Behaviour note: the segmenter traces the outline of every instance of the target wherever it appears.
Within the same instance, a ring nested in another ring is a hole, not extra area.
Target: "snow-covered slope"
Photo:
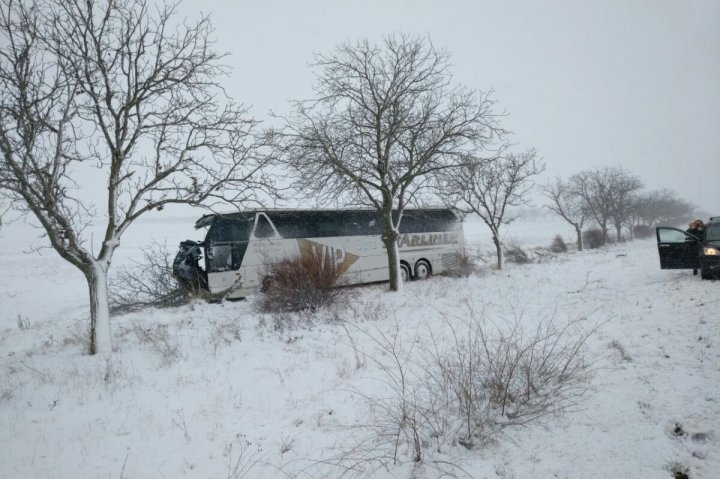
[[[414,465],[406,444],[400,443],[397,464],[375,470],[373,477],[435,477],[446,464],[460,477],[495,478],[671,478],[673,470],[686,470],[690,478],[720,478],[720,284],[685,272],[660,271],[654,241],[638,241],[596,250],[555,255],[535,254],[537,262],[494,271],[491,255],[479,274],[466,278],[436,278],[408,284],[402,294],[388,294],[382,284],[348,290],[349,300],[336,311],[326,311],[293,328],[278,329],[274,318],[255,312],[252,300],[219,304],[197,303],[171,310],[147,310],[112,319],[117,352],[110,360],[82,355],[81,339],[87,327],[86,289],[81,275],[50,252],[22,254],[36,232],[21,224],[10,224],[0,234],[0,478],[189,478],[355,477],[359,471],[338,468],[355,455],[368,472],[388,447],[378,442],[383,417],[379,407],[389,396],[388,376],[393,358],[381,349],[380,338],[393,338],[399,355],[415,360],[431,341],[449,337],[450,330],[474,313],[493,326],[519,321],[528,331],[541,321],[563,325],[573,321],[579,331],[597,330],[587,339],[583,355],[592,362],[591,386],[575,409],[523,426],[505,428],[471,451],[453,442],[449,433],[439,450],[427,443],[423,466]],[[122,244],[117,263],[127,263],[152,240],[167,241],[172,250],[179,240],[193,238],[192,218],[139,223]],[[540,219],[518,223],[507,236],[530,246],[548,245],[557,232],[572,242],[571,230],[556,221]],[[480,252],[492,249],[480,224],[469,222],[465,232],[471,247]],[[302,323],[301,316],[284,319]]]

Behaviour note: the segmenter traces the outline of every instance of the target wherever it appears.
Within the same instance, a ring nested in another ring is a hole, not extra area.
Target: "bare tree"
[[[693,214],[694,206],[688,202],[677,197],[675,191],[666,189],[634,194],[629,209],[629,214],[625,224],[630,230],[632,240],[637,232],[644,236],[652,235],[652,227],[658,224],[673,225],[685,224]]]
[[[587,215],[585,210],[582,206],[581,198],[573,192],[568,183],[563,181],[561,178],[557,177],[542,187],[542,193],[551,201],[546,207],[560,216],[566,221],[574,227],[576,234],[576,243],[579,251],[583,250],[582,230],[584,223],[587,219]]]
[[[112,348],[106,274],[124,231],[140,216],[173,203],[196,205],[224,197],[240,202],[253,200],[253,187],[266,185],[251,135],[256,122],[248,117],[246,108],[227,99],[217,79],[228,72],[221,62],[224,56],[213,52],[211,38],[212,26],[207,16],[194,23],[175,24],[176,5],[156,4],[141,0],[52,0],[28,2],[0,0],[0,143],[0,187],[11,199],[14,207],[36,216],[56,252],[84,273],[90,294],[92,353],[109,354]],[[107,191],[94,201],[84,200],[78,191],[84,182],[104,183]],[[98,246],[88,232],[94,226],[104,229]]]
[[[285,161],[296,176],[296,184],[321,202],[366,204],[374,208],[381,214],[383,223],[383,241],[387,249],[391,291],[400,289],[398,239],[403,210],[429,185],[432,175],[442,170],[452,168],[471,151],[481,149],[500,133],[488,94],[475,92],[452,84],[449,69],[449,53],[435,48],[427,39],[393,35],[385,38],[382,46],[371,45],[367,40],[339,45],[330,55],[318,55],[314,66],[319,69],[315,100],[294,102],[295,113],[284,121],[284,129],[278,133]]]
[[[646,218],[653,213],[654,208],[655,210],[654,202],[648,193],[639,192],[632,197],[628,210],[628,214],[624,224],[628,229],[630,233],[630,239],[634,241],[638,234],[642,237],[646,237],[652,234],[652,227],[654,219],[648,221]]]
[[[584,212],[602,229],[602,244],[606,244],[608,237],[608,222],[611,218],[611,206],[609,194],[607,177],[608,171],[604,169],[585,170],[572,176],[569,181],[572,194],[581,199]]]
[[[630,174],[619,167],[605,167],[583,171],[571,177],[569,183],[571,193],[582,199],[582,207],[586,214],[596,222],[601,227],[603,244],[607,243],[608,237],[608,223],[612,221],[616,229],[618,242],[621,238],[622,227],[630,215],[633,195],[642,188],[642,184],[636,176]]]
[[[641,221],[645,224],[651,227],[657,224],[675,225],[687,222],[688,218],[693,214],[694,206],[685,200],[678,198],[676,192],[668,189],[655,190],[639,195],[636,201],[636,213]]]
[[[438,190],[446,202],[467,213],[476,213],[490,229],[496,249],[498,270],[503,268],[503,251],[500,230],[503,225],[508,225],[518,217],[510,211],[511,208],[527,204],[529,190],[534,186],[533,178],[544,170],[544,165],[533,148],[520,154],[501,154],[495,159],[476,159],[461,166],[457,171],[441,172]]]
[[[609,184],[611,213],[616,231],[616,239],[618,242],[622,240],[622,227],[628,223],[633,213],[637,192],[644,186],[639,178],[625,171],[621,168],[611,168],[609,174]]]

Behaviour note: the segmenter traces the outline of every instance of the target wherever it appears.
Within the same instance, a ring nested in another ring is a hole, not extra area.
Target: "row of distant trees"
[[[499,268],[502,264],[501,226],[513,220],[512,208],[524,204],[534,176],[545,168],[535,150],[514,151],[490,93],[467,88],[452,81],[449,53],[425,38],[391,35],[377,46],[365,40],[338,45],[331,53],[315,56],[316,85],[313,99],[292,102],[291,115],[274,117],[274,127],[262,130],[247,108],[228,97],[219,80],[230,72],[223,62],[226,54],[214,51],[210,18],[177,22],[177,5],[135,0],[0,0],[0,206],[34,216],[44,229],[53,250],[84,273],[89,288],[91,352],[109,354],[112,349],[107,274],[124,232],[140,217],[171,204],[204,205],[231,204],[241,209],[277,199],[293,190],[323,204],[371,206],[382,214],[383,240],[387,248],[391,290],[401,289],[397,241],[404,208],[437,197],[467,212],[477,213],[491,230],[497,250]],[[605,229],[609,221],[630,222],[630,213],[618,213],[628,204],[613,203],[613,210],[595,197],[605,190],[592,180],[598,172],[571,178],[576,196],[565,196],[566,189],[558,182],[557,210],[580,225],[590,214]],[[103,196],[87,202],[79,193],[85,185],[100,181],[106,186]],[[99,244],[93,244],[92,227],[102,226]]]
[[[583,250],[583,228],[589,224],[599,227],[602,233],[602,244],[608,243],[609,228],[614,228],[617,241],[621,241],[623,229],[628,230],[631,240],[637,231],[647,230],[660,223],[674,225],[686,220],[693,212],[695,206],[677,196],[673,190],[643,191],[643,184],[638,177],[618,167],[604,167],[580,172],[565,180],[558,177],[542,187],[542,192],[549,201],[547,207],[573,226],[576,232],[578,250]]]

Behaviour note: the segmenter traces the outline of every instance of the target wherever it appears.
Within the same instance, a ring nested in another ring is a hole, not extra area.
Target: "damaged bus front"
[[[173,274],[183,286],[193,291],[207,290],[213,293],[222,293],[236,287],[241,280],[239,271],[249,241],[255,218],[255,213],[234,213],[225,215],[214,214],[202,216],[195,224],[195,229],[208,228],[205,240],[201,242],[189,240],[181,242],[179,250],[173,263]]]

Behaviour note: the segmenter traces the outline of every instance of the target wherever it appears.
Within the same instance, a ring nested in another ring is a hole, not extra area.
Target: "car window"
[[[714,223],[709,225],[706,231],[706,241],[720,241],[720,223]]]
[[[682,243],[686,241],[686,239],[691,239],[691,236],[679,230],[673,229],[666,229],[662,228],[658,229],[659,241],[663,243]]]

